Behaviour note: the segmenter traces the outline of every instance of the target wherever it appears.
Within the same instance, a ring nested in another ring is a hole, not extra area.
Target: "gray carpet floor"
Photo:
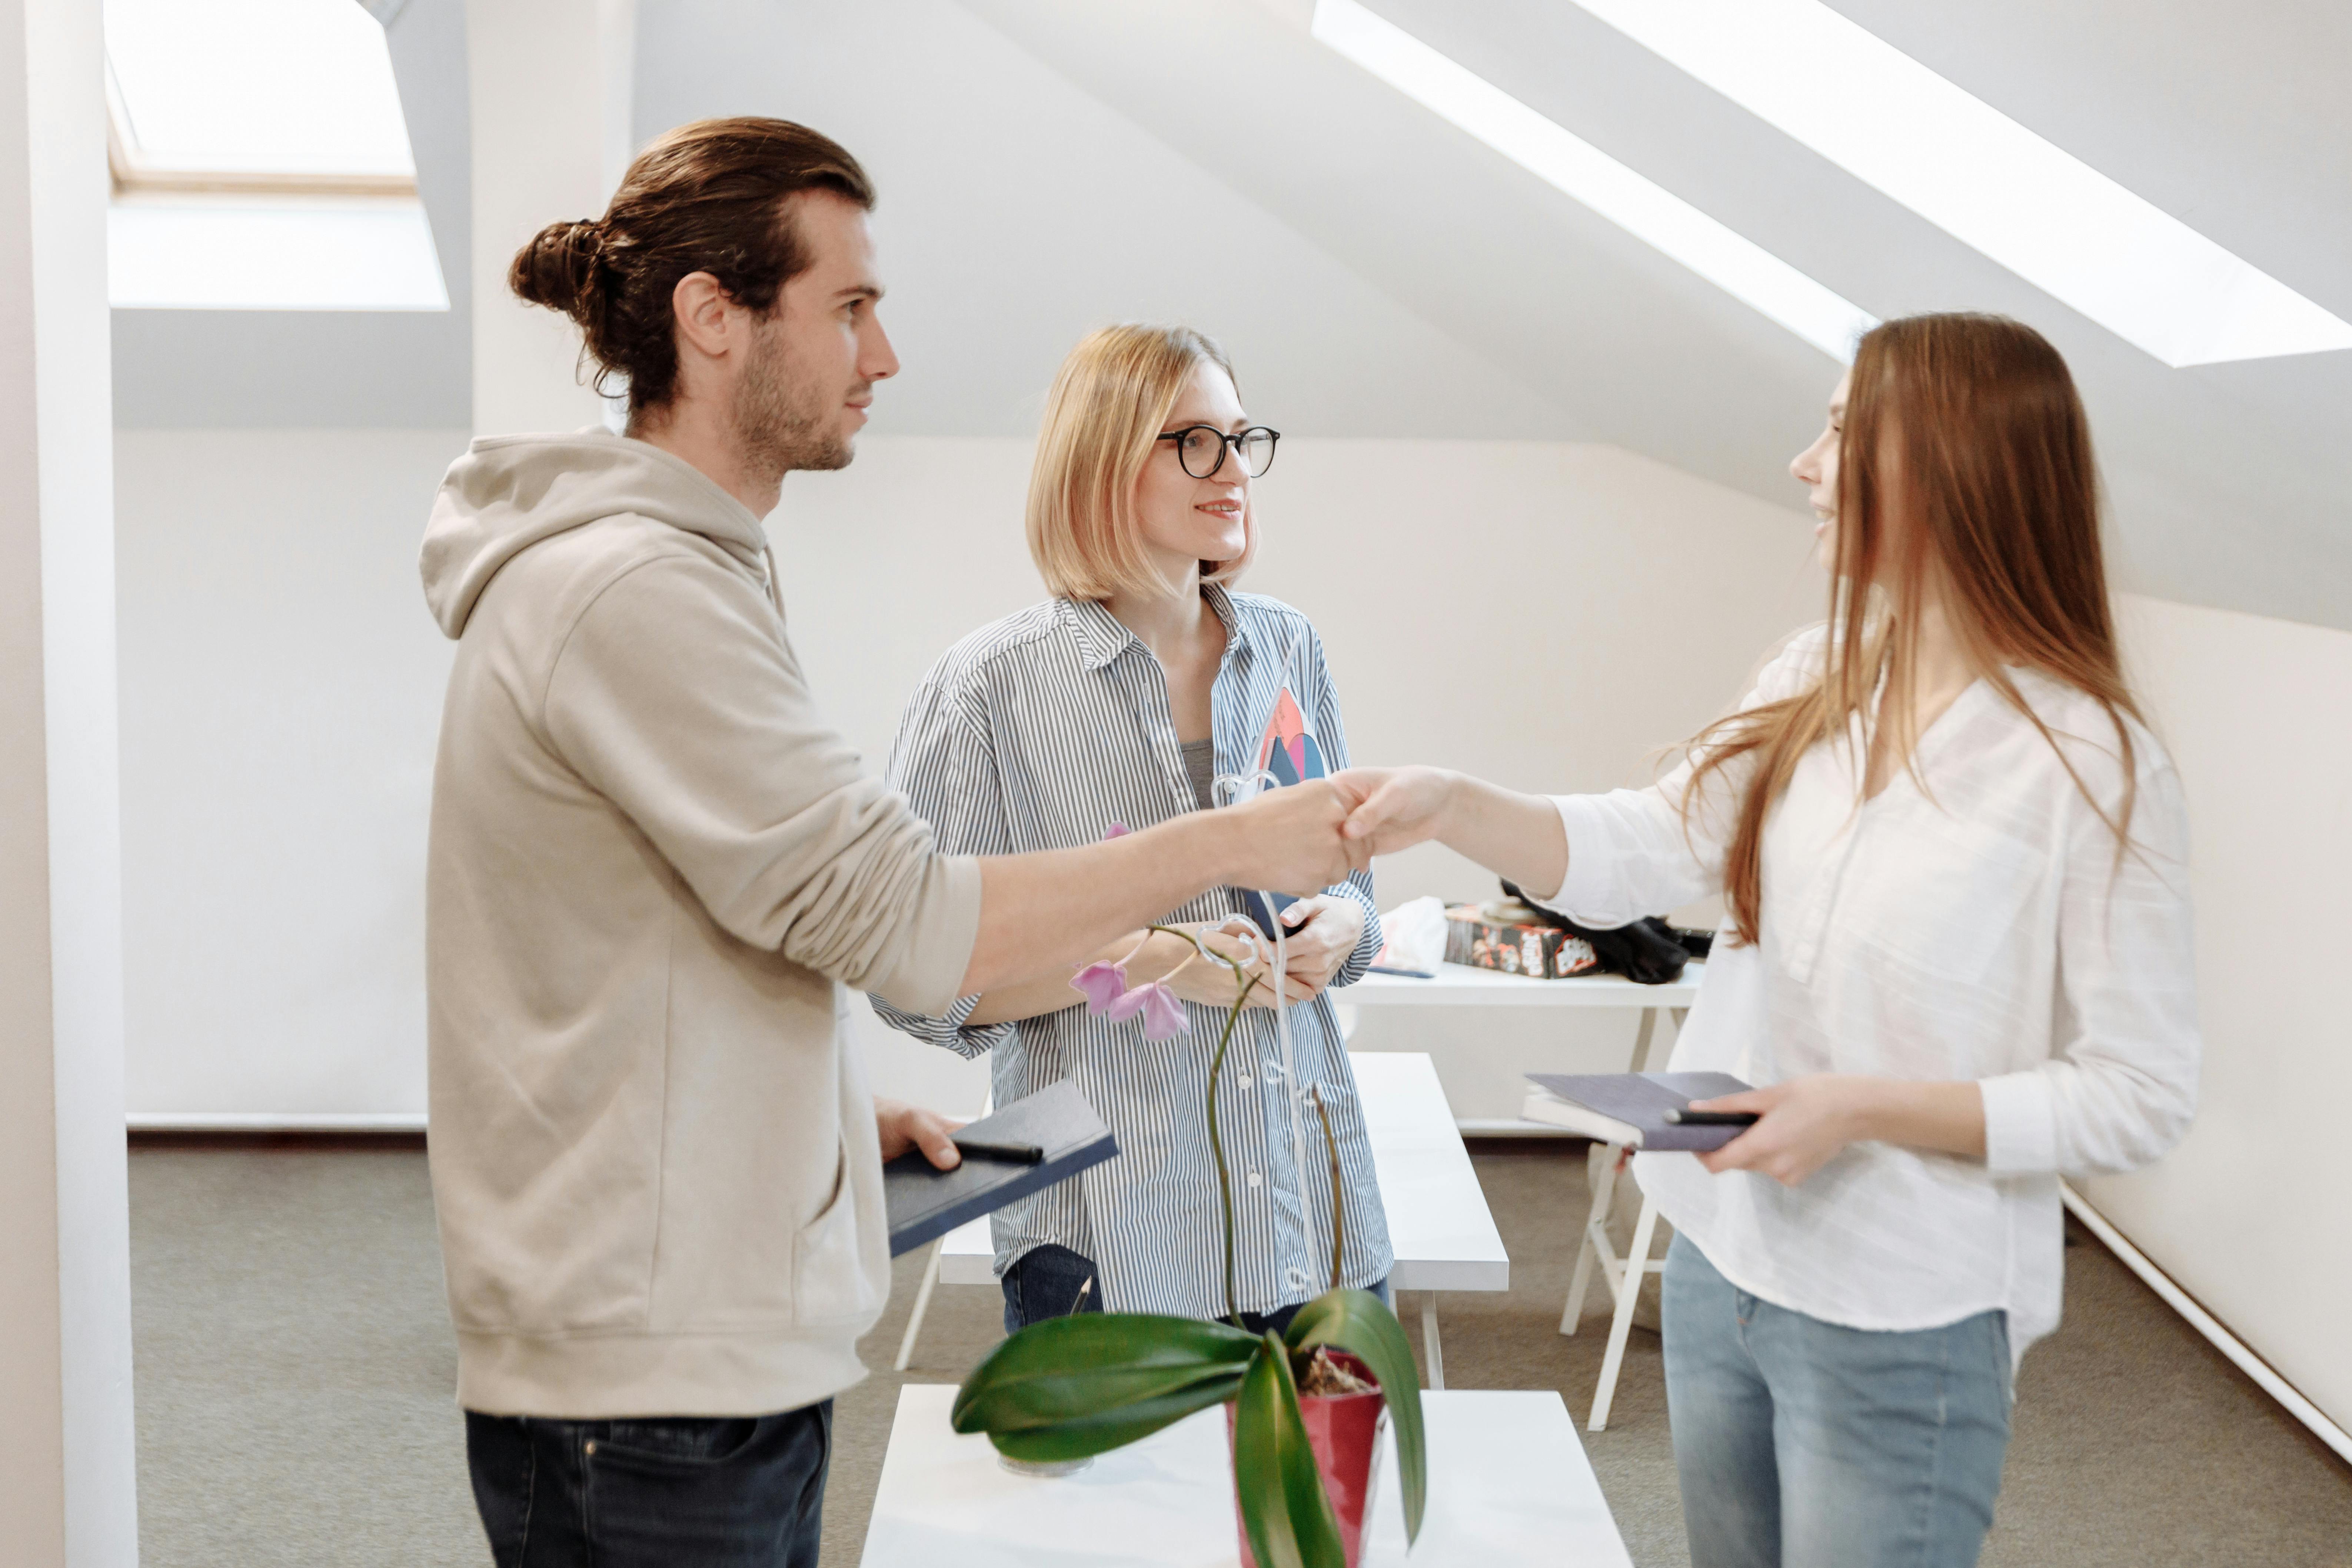
[[[454,1363],[422,1152],[411,1148],[285,1142],[266,1147],[142,1144],[131,1160],[142,1551],[147,1568],[260,1568],[278,1564],[487,1568],[467,1489]],[[2352,1470],[2263,1394],[2087,1236],[2069,1248],[2066,1324],[2026,1359],[2000,1517],[1984,1558],[1987,1567],[2146,1568],[2210,1564],[2352,1568]],[[1587,1413],[1601,1350],[1600,1318],[1572,1339],[1556,1333],[1574,1225],[1585,1212],[1583,1160],[1573,1147],[1495,1144],[1478,1148],[1475,1164],[1514,1263],[1509,1293],[1441,1297],[1448,1383],[1456,1387],[1558,1389],[1579,1417]],[[919,1256],[900,1259],[891,1309],[865,1348],[877,1374],[840,1398],[825,1533],[826,1568],[856,1563],[900,1383],[956,1381],[997,1338],[1001,1303],[992,1289],[940,1287],[910,1372],[887,1372],[919,1278]],[[1609,1431],[1584,1439],[1615,1516],[1641,1568],[1685,1564],[1655,1337],[1635,1332]]]

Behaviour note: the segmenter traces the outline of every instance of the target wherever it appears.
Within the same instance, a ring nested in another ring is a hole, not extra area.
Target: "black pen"
[[[1688,1126],[1698,1125],[1748,1126],[1759,1121],[1759,1112],[1719,1110],[1681,1108],[1666,1110],[1663,1118],[1668,1124]]]
[[[960,1151],[966,1155],[1017,1163],[1034,1164],[1042,1163],[1045,1157],[1043,1146],[1033,1143],[1012,1142],[957,1137],[952,1140]]]

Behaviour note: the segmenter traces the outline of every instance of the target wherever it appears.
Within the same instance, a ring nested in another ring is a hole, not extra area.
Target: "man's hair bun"
[[[552,309],[585,325],[592,316],[598,259],[603,247],[603,225],[593,221],[558,222],[544,227],[514,256],[508,281],[514,293],[528,302]]]

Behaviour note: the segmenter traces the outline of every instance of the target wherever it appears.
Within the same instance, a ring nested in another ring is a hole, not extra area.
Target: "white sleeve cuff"
[[[2037,1070],[2027,1070],[1979,1080],[1985,1119],[1986,1163],[1989,1172],[1996,1175],[2052,1173],[2058,1169],[2053,1087],[2045,1074]]]
[[[1596,929],[1613,927],[1623,922],[1606,919],[1591,921],[1580,913],[1605,909],[1612,901],[1607,895],[1620,880],[1613,838],[1597,797],[1586,795],[1563,795],[1549,797],[1560,816],[1568,847],[1566,877],[1557,891],[1546,897],[1523,889],[1533,902]]]

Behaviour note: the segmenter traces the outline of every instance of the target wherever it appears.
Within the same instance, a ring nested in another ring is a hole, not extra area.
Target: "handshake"
[[[959,995],[979,995],[1009,981],[1028,982],[1095,952],[1106,941],[1164,918],[1164,911],[1213,887],[1232,885],[1307,899],[1367,868],[1371,858],[1435,838],[1540,895],[1563,885],[1568,850],[1559,814],[1545,797],[1519,795],[1449,769],[1359,769],[1268,791],[1231,808],[1185,813],[1150,828],[1083,848],[982,858],[984,901],[979,935]],[[1063,971],[1047,993],[1062,1000]]]
[[[1213,815],[1214,826],[1229,839],[1220,858],[1233,868],[1227,881],[1289,894],[1308,894],[1367,868],[1373,856],[1391,853],[1444,835],[1460,776],[1433,767],[1357,768],[1326,778],[1267,791],[1243,804]]]

